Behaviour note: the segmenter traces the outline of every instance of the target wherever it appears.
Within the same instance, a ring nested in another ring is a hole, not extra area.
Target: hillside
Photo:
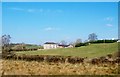
[[[76,56],[85,57],[89,57],[89,58],[102,56],[106,55],[110,53],[114,53],[118,51],[118,43],[107,43],[105,44],[91,44],[87,46],[84,46],[76,48],[65,48],[55,49],[43,50],[33,51],[29,51],[23,52],[25,51],[19,52],[15,52],[18,54],[23,54],[38,55],[56,55],[71,56]]]

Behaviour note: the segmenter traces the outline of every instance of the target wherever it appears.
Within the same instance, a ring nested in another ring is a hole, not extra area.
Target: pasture
[[[105,56],[108,54],[112,54],[118,51],[118,43],[102,43],[100,44],[91,44],[87,46],[85,46],[74,48],[64,48],[52,49],[44,50],[30,51],[19,51],[15,53],[17,54],[21,54],[36,55],[54,55],[69,56],[74,56],[85,57],[92,58],[96,57]]]

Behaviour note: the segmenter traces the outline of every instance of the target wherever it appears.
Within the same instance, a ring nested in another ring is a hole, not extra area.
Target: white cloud
[[[106,24],[106,26],[110,27],[114,26],[111,24]]]
[[[107,17],[103,19],[106,21],[113,21],[113,18],[111,17]]]
[[[56,12],[61,13],[64,11],[62,10],[58,9],[60,10],[56,10]]]
[[[31,8],[27,9],[19,8],[13,7],[15,8],[9,8],[9,9],[18,11],[27,12],[43,12],[43,9],[29,9]]]
[[[24,11],[24,9],[20,8],[13,7],[9,9],[19,11]]]
[[[23,8],[13,7],[11,8],[9,8],[9,9],[17,11],[26,12],[33,13],[34,12],[39,13],[40,11],[40,13],[44,12],[48,12],[52,13],[56,12],[57,13],[62,13],[64,11],[59,9],[55,10],[47,9],[46,10],[41,8],[40,9],[36,9],[32,8],[34,9],[28,8],[27,9]]]
[[[50,31],[54,29],[50,27],[49,27],[44,29],[47,31]]]
[[[43,30],[47,31],[55,31],[60,29],[58,28],[48,27]]]
[[[35,12],[35,10],[33,9],[27,9],[27,12]]]
[[[28,12],[43,12],[43,9],[27,9]]]

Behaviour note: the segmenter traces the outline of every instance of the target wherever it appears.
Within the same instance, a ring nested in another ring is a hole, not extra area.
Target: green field
[[[91,44],[87,46],[84,46],[76,48],[63,48],[53,49],[45,50],[31,51],[25,51],[15,52],[18,54],[23,54],[38,55],[55,55],[70,56],[74,56],[87,57],[91,58],[96,57],[104,56],[110,53],[114,53],[118,51],[118,43],[107,43],[105,44]]]

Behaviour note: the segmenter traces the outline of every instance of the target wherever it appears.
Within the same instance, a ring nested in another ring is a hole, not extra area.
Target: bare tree
[[[11,35],[3,35],[2,38],[2,46],[8,46],[10,42],[11,37],[9,36]]]
[[[80,39],[77,39],[75,43],[78,44],[78,43],[82,43],[82,39],[78,38]]]
[[[95,33],[91,33],[90,35],[89,33],[88,39],[89,41],[93,41],[97,40],[97,35]]]
[[[63,39],[60,43],[60,44],[65,45],[68,43],[64,40]]]
[[[3,51],[8,52],[10,49],[10,39],[11,39],[10,35],[3,35],[1,39],[3,40],[1,40],[2,42],[2,49]]]
[[[69,45],[71,45],[75,47],[75,42],[70,42]]]

